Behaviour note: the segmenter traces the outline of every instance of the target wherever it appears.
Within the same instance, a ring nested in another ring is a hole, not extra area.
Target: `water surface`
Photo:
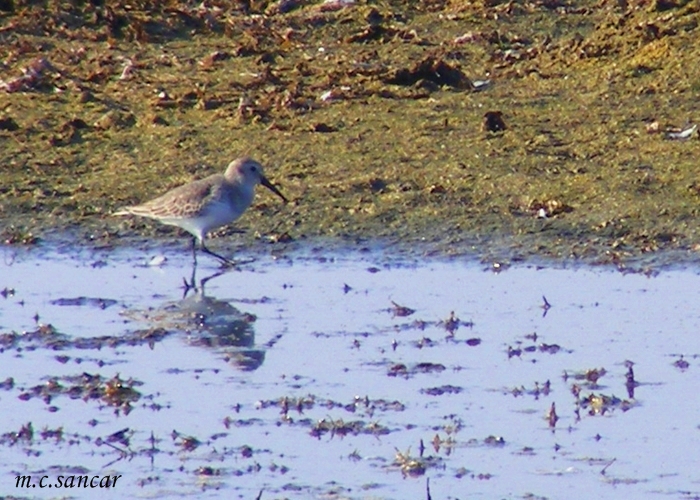
[[[425,498],[428,477],[432,498],[581,498],[695,498],[700,495],[700,401],[696,396],[700,347],[697,274],[694,270],[664,271],[652,277],[600,269],[514,267],[497,272],[475,261],[399,261],[382,252],[290,254],[282,257],[258,256],[255,261],[217,276],[216,262],[201,260],[196,280],[214,276],[183,299],[183,282],[192,272],[188,254],[175,248],[161,266],[144,265],[157,254],[127,249],[112,252],[3,249],[0,267],[0,384],[1,435],[0,494],[22,497],[127,498],[199,497],[257,499],[288,498]],[[55,483],[57,476],[121,476],[112,492],[88,488],[16,488],[18,474]]]

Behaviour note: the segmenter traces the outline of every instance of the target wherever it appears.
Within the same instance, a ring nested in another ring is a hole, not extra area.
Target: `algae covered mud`
[[[1,86],[0,93],[0,206],[3,241],[26,244],[51,236],[51,228],[76,229],[80,242],[116,246],[122,234],[173,234],[139,222],[123,222],[107,216],[119,207],[144,201],[179,184],[222,170],[232,158],[247,152],[261,161],[293,203],[282,209],[263,197],[239,225],[251,239],[286,241],[317,237],[379,238],[409,246],[421,240],[438,252],[461,253],[494,240],[512,259],[540,255],[620,263],[672,249],[674,259],[694,260],[700,239],[697,220],[700,189],[696,175],[699,144],[696,127],[699,87],[698,2],[676,0],[592,1],[421,1],[299,0],[220,2],[33,2],[16,0],[0,3]]]
[[[129,249],[59,253],[39,248],[1,247],[0,258],[0,495],[15,498],[230,498],[251,499],[560,498],[583,491],[592,498],[692,499],[700,496],[698,445],[698,356],[700,352],[697,273],[670,270],[651,277],[602,270],[513,267],[499,272],[456,261],[400,261],[381,252],[345,253],[310,252],[258,257],[256,261],[228,272],[202,264],[197,270],[198,289],[183,295],[182,280],[190,278],[188,252],[172,255],[158,266],[142,264],[154,256]]]

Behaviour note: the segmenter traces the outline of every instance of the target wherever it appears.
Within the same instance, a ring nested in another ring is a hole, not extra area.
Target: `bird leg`
[[[195,292],[196,294],[197,289],[196,285],[193,279],[190,281],[183,277],[183,301],[187,296],[191,290]]]
[[[206,253],[220,260],[222,264],[222,266],[227,267],[236,267],[236,262],[220,255],[208,249],[205,244],[203,239],[200,244],[201,250]]]
[[[196,253],[196,245],[197,239],[198,238],[194,237],[192,239],[192,245],[193,263],[195,269],[197,264]],[[193,271],[193,276],[194,274],[194,269]]]
[[[202,296],[204,296],[204,288],[206,283],[212,279],[213,279],[226,273],[226,270],[220,270],[215,273],[200,280],[200,288]]]
[[[200,280],[199,286],[197,286],[196,281],[196,266],[193,266],[192,274],[189,281],[183,277],[183,300],[186,298],[190,291],[192,291],[195,293],[200,293],[203,297],[205,294],[205,284],[212,279],[213,279],[226,273],[226,269],[220,270],[211,275],[204,278]]]
[[[193,239],[192,244],[193,258],[194,260],[192,269],[192,273],[191,277],[189,281],[183,277],[183,287],[184,291],[183,296],[183,301],[187,296],[191,289],[196,293],[197,292],[196,281],[196,270],[197,266],[196,253],[196,239]]]

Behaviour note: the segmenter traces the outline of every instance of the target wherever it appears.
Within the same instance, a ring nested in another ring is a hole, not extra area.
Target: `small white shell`
[[[321,101],[326,102],[332,100],[335,96],[333,90],[329,90],[320,95],[320,99]]]
[[[155,255],[147,264],[148,267],[159,267],[163,265],[167,260],[167,258],[163,255]]]
[[[485,89],[491,86],[491,80],[487,79],[485,80],[476,80],[472,81],[472,85],[474,90],[476,91],[480,91]]]
[[[129,59],[128,58],[121,74],[119,78],[120,81],[122,81],[130,79],[133,74],[135,67],[134,63]]]

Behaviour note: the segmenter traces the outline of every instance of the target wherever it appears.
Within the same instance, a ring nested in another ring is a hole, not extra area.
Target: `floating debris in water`
[[[174,430],[172,434],[172,439],[183,449],[181,450],[189,452],[193,451],[203,443],[196,438],[192,436],[185,436],[181,434]]]
[[[30,421],[26,424],[22,425],[19,431],[5,433],[0,436],[0,443],[13,445],[20,441],[30,443],[34,438],[34,432],[33,425]]]
[[[103,442],[115,444],[114,443],[127,447],[130,445],[130,441],[133,436],[135,431],[134,431],[129,428],[125,428],[110,434]],[[97,444],[99,445],[103,438],[97,438]]]
[[[420,349],[421,349],[425,347],[433,347],[437,345],[437,343],[433,341],[433,340],[427,337],[422,337],[422,338],[416,341],[412,342],[413,345]]]
[[[54,300],[50,302],[52,305],[63,306],[93,306],[101,309],[105,309],[113,305],[117,304],[117,301],[112,299],[95,298],[87,297],[76,297],[74,298],[62,298]]]
[[[93,375],[85,373],[81,375],[68,377],[53,377],[46,382],[24,391],[18,398],[23,401],[27,401],[33,398],[39,398],[49,405],[56,396],[66,395],[72,399],[95,400],[100,400],[110,406],[117,408],[117,412],[121,411],[126,416],[131,410],[131,404],[139,400],[142,395],[133,388],[141,383],[131,379],[123,380],[117,375],[110,379],[105,379],[99,375]]]
[[[584,398],[580,399],[579,404],[582,409],[587,409],[590,416],[602,415],[615,409],[619,409],[623,411],[627,411],[635,405],[632,401],[621,399],[615,396],[609,396],[602,394],[596,394],[592,393]]]
[[[551,383],[548,379],[544,384],[541,385],[536,381],[534,389],[526,389],[524,386],[516,387],[512,389],[504,391],[504,394],[510,394],[515,397],[519,397],[525,395],[529,395],[533,396],[537,400],[541,396],[548,396],[551,391]]]
[[[111,406],[120,407],[126,415],[131,410],[131,403],[137,401],[142,395],[132,387],[141,384],[131,379],[123,380],[118,375],[104,382],[102,389],[102,400]]]
[[[426,471],[427,464],[422,458],[414,458],[410,456],[410,447],[405,454],[396,449],[394,465],[398,465],[404,477],[408,476],[412,477],[416,477],[424,475]]]
[[[387,375],[393,377],[401,376],[407,378],[419,373],[423,373],[442,372],[447,368],[443,365],[438,363],[424,362],[413,365],[410,369],[407,365],[401,363],[394,364],[390,367]]]
[[[688,369],[690,365],[688,361],[684,359],[683,355],[681,355],[680,358],[673,363],[673,366],[683,371],[687,370]]]
[[[634,363],[631,361],[625,361],[625,366],[627,366],[628,370],[626,374],[626,381],[625,385],[628,393],[628,398],[634,398],[634,394],[635,388],[639,385],[635,379],[633,368]]]
[[[495,273],[499,273],[509,268],[510,264],[502,262],[493,262],[491,266],[491,270]]]
[[[445,321],[441,322],[444,327],[449,333],[450,335],[454,335],[460,324],[460,320],[455,315],[454,311],[451,311],[450,315]]]
[[[415,313],[415,309],[407,308],[409,307],[402,306],[393,301],[391,301],[393,307],[392,307],[387,310],[392,313],[394,317],[404,317],[409,316]]]
[[[499,447],[505,446],[506,442],[504,438],[501,436],[495,436],[491,435],[484,439],[483,444],[490,446]]]
[[[199,476],[203,476],[207,477],[214,476],[220,476],[221,474],[221,469],[214,469],[213,467],[207,466],[200,466],[195,470],[195,474]]]
[[[554,428],[559,418],[556,413],[555,402],[552,402],[549,410],[547,413],[546,418],[550,427],[550,428]]]
[[[456,440],[451,436],[446,437],[448,438],[442,439],[437,433],[431,442],[432,446],[436,453],[439,453],[441,448],[445,448],[445,454],[450,455],[452,450],[457,444]]]
[[[542,297],[543,301],[543,305],[541,306],[543,310],[543,317],[546,317],[548,310],[552,307],[550,303],[548,302],[547,298],[543,295]]]
[[[519,357],[524,353],[530,353],[539,352],[551,354],[555,354],[564,349],[559,344],[549,344],[544,342],[536,343],[538,338],[537,333],[525,336],[528,340],[536,342],[530,345],[522,345],[521,341],[518,341],[518,345],[514,347],[509,345],[507,348],[507,354],[509,359],[513,357]],[[565,371],[564,378],[568,376]],[[566,352],[572,352],[569,350],[563,350]]]
[[[463,388],[450,385],[444,385],[444,386],[421,389],[420,392],[427,395],[434,396],[440,396],[446,394],[458,394],[462,392]]]
[[[346,422],[342,419],[333,420],[332,418],[325,418],[318,421],[314,424],[310,433],[314,437],[320,437],[326,433],[330,433],[332,439],[335,435],[344,436],[351,434],[356,435],[362,434],[381,435],[387,434],[391,431],[387,428],[375,423],[367,424],[360,420]]]
[[[575,372],[572,374],[564,373],[563,377],[566,382],[570,376],[575,380],[588,382],[592,387],[596,387],[598,380],[604,376],[607,372],[604,367],[597,369],[589,369],[585,371],[581,372]]]

